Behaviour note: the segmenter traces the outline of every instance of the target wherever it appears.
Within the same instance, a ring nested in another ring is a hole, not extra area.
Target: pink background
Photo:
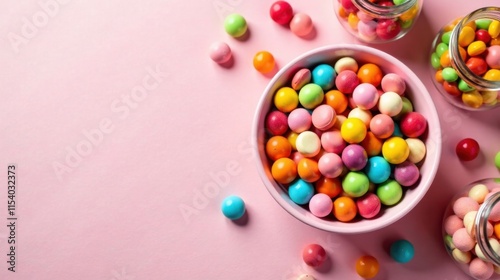
[[[51,7],[51,15],[44,17],[42,5],[55,1],[0,1],[0,68],[1,101],[0,106],[0,178],[0,279],[104,279],[108,280],[155,279],[294,279],[301,273],[311,273],[318,279],[359,279],[354,270],[354,261],[363,254],[370,254],[380,259],[381,271],[377,279],[468,279],[453,263],[445,251],[441,239],[441,216],[451,196],[465,184],[477,179],[500,175],[493,163],[494,154],[500,150],[500,110],[478,113],[463,112],[446,103],[433,87],[428,69],[428,50],[437,31],[450,20],[497,1],[426,1],[416,27],[402,40],[376,47],[393,55],[409,65],[425,84],[433,96],[441,118],[443,149],[441,164],[434,184],[418,206],[402,219],[385,229],[361,235],[344,235],[329,233],[309,227],[290,216],[272,199],[259,178],[251,151],[250,134],[254,111],[261,94],[270,78],[255,71],[250,61],[258,50],[270,50],[281,67],[304,51],[329,44],[358,42],[342,29],[334,15],[331,1],[290,1],[295,10],[311,15],[318,33],[308,41],[295,36],[291,31],[272,22],[267,13],[272,1],[228,0],[190,1],[167,0],[135,1],[63,1]],[[17,164],[17,255],[16,273],[7,272],[7,165]],[[236,225],[220,213],[220,202],[229,194],[240,195],[247,203],[248,223]],[[232,11],[246,16],[251,37],[246,41],[233,40],[223,30],[223,17]],[[322,244],[329,253],[329,262],[319,271],[303,265],[300,254],[304,245],[313,242]],[[409,239],[416,247],[416,257],[408,264],[397,264],[385,252],[389,242],[397,238]],[[483,148],[480,157],[471,163],[461,163],[453,152],[458,139],[475,137]],[[208,48],[213,41],[225,41],[232,47],[235,62],[232,68],[222,68],[208,58]],[[144,85],[149,88],[135,101],[123,103]],[[180,210],[198,206],[189,217]],[[39,27],[27,27],[34,17]],[[20,45],[12,45],[10,40],[16,36]],[[84,156],[74,158],[78,149]],[[53,168],[67,166],[58,173]],[[208,189],[210,198],[201,194]],[[91,144],[86,134],[95,138]],[[161,72],[151,79],[153,71]]]

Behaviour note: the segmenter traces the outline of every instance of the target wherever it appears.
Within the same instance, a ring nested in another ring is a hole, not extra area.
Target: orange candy
[[[437,72],[436,70],[435,76],[435,80],[439,83],[443,83],[444,80],[442,76],[442,70],[438,70]]]
[[[451,60],[448,49],[447,51],[446,49],[441,56],[440,59],[440,63],[443,68],[452,66],[451,65]]]
[[[270,72],[274,69],[275,65],[275,61],[274,58],[272,54],[266,51],[260,51],[254,56],[253,61],[253,65],[256,70],[260,72],[265,74]]]
[[[500,239],[500,222],[497,222],[494,226],[494,233],[496,238],[499,239]]]
[[[266,153],[269,158],[274,161],[278,160],[277,159],[290,156],[292,150],[292,146],[286,138],[282,136],[273,136],[267,141],[266,146]]]
[[[357,75],[360,80],[361,83],[369,83],[377,87],[380,85],[383,75],[382,70],[376,65],[372,63],[368,63],[363,65],[358,69]]]
[[[372,256],[362,256],[357,260],[356,265],[356,272],[362,277],[366,279],[369,279],[374,277],[378,274],[379,270],[379,264],[377,259]]]
[[[355,203],[353,199],[349,197],[345,196],[342,196],[335,199],[334,203],[334,207],[332,212],[337,219],[342,222],[348,222],[355,218],[355,217],[357,213],[357,208]]]
[[[333,198],[339,195],[342,191],[342,186],[341,181],[337,178],[332,178],[322,177],[322,178],[315,182],[315,188],[318,193],[323,193],[327,195],[331,198]]]
[[[370,157],[378,155],[381,153],[382,145],[382,140],[381,140],[374,135],[371,131],[368,131],[364,139],[361,143],[361,145],[365,150],[366,151],[368,156]]]
[[[331,90],[325,93],[325,98],[326,104],[330,105],[334,110],[335,110],[336,114],[340,114],[344,112],[346,110],[348,103],[348,101],[346,97],[343,93],[338,90]]]
[[[284,184],[288,184],[290,183],[296,178],[297,174],[297,168],[295,163],[292,159],[288,158],[280,158],[273,163],[271,170],[272,175],[275,180],[279,183]]]
[[[319,170],[317,161],[308,158],[304,158],[299,161],[297,168],[299,177],[300,176],[304,181],[311,183],[316,181],[320,179],[321,178],[321,174]]]

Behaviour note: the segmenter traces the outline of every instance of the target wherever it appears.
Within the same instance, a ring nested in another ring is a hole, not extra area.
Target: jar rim
[[[410,9],[416,4],[418,0],[408,0],[400,5],[388,6],[383,6],[375,4],[368,0],[352,0],[352,3],[360,10],[372,16],[379,18],[393,18],[399,16]]]
[[[449,45],[449,53],[451,58],[451,64],[457,71],[458,76],[465,82],[480,91],[500,91],[500,81],[493,81],[487,80],[482,77],[477,75],[471,71],[464,60],[462,60],[460,53],[459,36],[464,26],[465,26],[470,22],[479,19],[491,19],[500,21],[500,7],[484,7],[476,10],[462,18],[458,24],[453,29],[451,33]]]
[[[486,199],[480,207],[477,212],[476,217],[474,221],[474,229],[477,243],[480,249],[483,253],[486,258],[497,266],[500,266],[500,256],[498,251],[497,253],[490,243],[487,229],[488,223],[488,219],[491,213],[493,208],[498,205],[500,208],[500,192],[496,192]],[[490,178],[496,181],[500,181],[500,178]],[[486,179],[475,182],[480,183],[490,179]]]

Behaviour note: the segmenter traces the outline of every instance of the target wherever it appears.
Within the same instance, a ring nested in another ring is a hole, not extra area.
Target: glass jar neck
[[[480,207],[477,213],[474,223],[474,229],[477,242],[480,249],[488,260],[496,266],[500,266],[500,255],[498,255],[500,252],[496,252],[490,243],[488,233],[488,219],[492,211],[495,206],[500,207],[500,204],[496,204],[500,202],[500,192],[496,192],[487,199],[484,202]]]
[[[469,23],[478,19],[485,19],[500,20],[500,7],[485,7],[474,11],[463,18],[455,27],[452,31],[449,44],[449,52],[452,66],[456,70],[459,77],[469,85],[480,91],[500,91],[500,81],[491,81],[487,80],[482,77],[475,74],[470,70],[465,61],[461,58],[459,40],[459,36],[465,26]]]
[[[379,18],[394,18],[399,16],[413,7],[417,2],[417,0],[409,0],[399,5],[389,6],[381,6],[371,2],[367,0],[352,0],[353,4],[360,10],[374,17]]]

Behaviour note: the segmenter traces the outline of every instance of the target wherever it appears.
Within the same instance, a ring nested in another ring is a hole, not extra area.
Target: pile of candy
[[[356,218],[372,218],[378,215],[382,207],[396,205],[403,197],[405,188],[415,186],[420,176],[418,165],[424,158],[426,150],[424,142],[420,139],[427,130],[427,121],[419,112],[413,112],[411,101],[405,97],[406,85],[404,80],[398,75],[391,73],[384,74],[378,65],[371,63],[358,64],[356,60],[350,57],[342,57],[333,64],[320,64],[309,69],[305,68],[297,71],[288,85],[279,88],[273,97],[274,105],[266,116],[265,125],[268,135],[265,145],[266,154],[270,162],[272,178],[287,190],[291,200],[297,204],[307,206],[313,215],[348,223]]]
[[[500,21],[484,19],[473,21],[463,27],[459,35],[459,42],[460,56],[472,73],[489,81],[500,81]],[[493,106],[497,104],[500,98],[497,91],[479,91],[459,78],[457,71],[452,66],[449,50],[450,37],[453,29],[461,19],[457,19],[449,25],[443,28],[442,32],[436,43],[434,51],[431,55],[431,64],[435,71],[435,80],[450,97],[457,102],[463,103],[466,107],[476,109],[485,106]]]
[[[406,11],[391,18],[384,16],[377,17],[373,13],[369,13],[358,9],[357,5],[354,5],[352,0],[338,0],[338,8],[337,15],[342,25],[351,33],[360,39],[367,42],[386,42],[394,40],[400,37],[408,31],[412,27],[414,22],[420,11],[420,7],[418,1]],[[391,1],[385,0],[374,0],[376,1],[371,1],[373,6],[388,7],[401,5],[409,1],[407,0],[395,0]]]

